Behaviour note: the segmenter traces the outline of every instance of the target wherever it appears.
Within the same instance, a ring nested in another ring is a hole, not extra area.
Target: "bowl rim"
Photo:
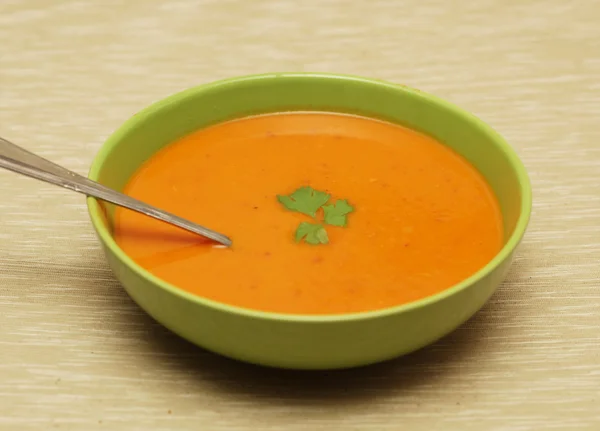
[[[176,104],[193,95],[197,96],[220,87],[256,81],[279,79],[334,80],[342,80],[352,83],[374,85],[437,105],[451,111],[473,127],[478,128],[497,144],[509,161],[516,173],[521,193],[521,210],[513,232],[504,246],[485,266],[469,277],[442,291],[415,301],[381,309],[359,312],[336,314],[290,314],[250,309],[220,302],[193,294],[159,278],[140,266],[120,248],[102,220],[99,203],[93,198],[87,198],[88,213],[99,238],[113,255],[141,278],[167,292],[200,306],[211,308],[224,313],[231,313],[254,319],[293,322],[331,323],[370,320],[403,313],[426,307],[450,297],[466,289],[487,276],[500,266],[515,250],[523,238],[530,219],[532,206],[532,193],[530,180],[525,167],[512,147],[490,126],[474,115],[447,101],[425,92],[404,85],[376,79],[347,74],[311,72],[280,72],[248,75],[223,79],[203,84],[178,92],[158,101],[143,109],[123,123],[103,144],[93,160],[88,177],[95,181],[108,156],[130,129],[137,127],[152,115],[171,105]]]

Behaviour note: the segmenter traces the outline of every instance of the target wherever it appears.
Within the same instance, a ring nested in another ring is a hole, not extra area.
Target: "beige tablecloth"
[[[482,311],[451,335],[428,348],[399,360],[358,370],[323,373],[292,373],[258,368],[226,360],[189,345],[151,320],[127,297],[107,267],[89,223],[83,197],[2,171],[0,178],[0,430],[334,430],[521,431],[525,430],[600,430],[600,3],[596,0],[488,0],[451,2],[442,0],[200,0],[101,1],[97,0],[0,0],[0,135],[84,174],[103,141],[121,122],[143,107],[174,92],[218,78],[269,71],[323,71],[351,73],[396,81],[438,94],[474,112],[497,128],[515,147],[531,173],[535,198],[532,223],[507,281]]]

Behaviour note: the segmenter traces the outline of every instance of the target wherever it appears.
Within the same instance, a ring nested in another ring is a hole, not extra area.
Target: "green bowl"
[[[415,302],[377,311],[338,315],[294,315],[255,311],[228,305],[191,294],[154,276],[138,265],[121,250],[111,235],[114,207],[88,198],[89,212],[110,266],[132,299],[156,320],[180,336],[204,348],[228,357],[261,365],[294,369],[329,369],[354,367],[390,359],[416,350],[431,343],[455,329],[481,308],[505,277],[516,248],[525,232],[531,209],[531,189],[526,170],[512,149],[494,130],[472,115],[436,97],[395,84],[352,76],[306,73],[276,73],[230,79],[199,86],[168,97],[133,116],[108,139],[93,162],[89,178],[121,191],[129,178],[151,156],[170,143],[200,128],[235,118],[264,113],[287,111],[330,111],[355,114],[391,121],[424,132],[449,146],[469,160],[485,177],[498,197],[504,219],[505,243],[501,251],[485,267],[469,278],[440,293]]]

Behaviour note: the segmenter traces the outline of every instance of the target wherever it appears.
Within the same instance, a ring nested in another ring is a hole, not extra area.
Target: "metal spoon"
[[[231,246],[232,240],[224,235],[202,226],[147,204],[111,189],[38,156],[0,137],[0,167],[20,174],[68,189],[79,193],[118,205],[168,223],[210,239],[226,246]]]

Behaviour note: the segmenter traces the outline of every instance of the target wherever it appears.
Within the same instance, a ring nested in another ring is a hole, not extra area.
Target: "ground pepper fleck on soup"
[[[124,189],[127,194],[229,235],[235,243],[231,249],[217,247],[193,234],[119,207],[115,214],[115,239],[132,259],[158,277],[191,293],[235,306],[282,313],[329,314],[375,310],[414,301],[447,289],[482,268],[498,253],[502,245],[502,220],[496,196],[479,172],[455,152],[427,136],[401,126],[357,116],[319,112],[274,114],[241,119],[202,129],[164,148],[138,170]],[[330,196],[312,215],[285,207],[278,196],[290,196],[303,186]],[[323,205],[333,205],[343,200],[353,209],[337,219],[339,225],[326,223]],[[305,223],[322,226],[326,236],[314,229],[298,239],[298,228]]]

